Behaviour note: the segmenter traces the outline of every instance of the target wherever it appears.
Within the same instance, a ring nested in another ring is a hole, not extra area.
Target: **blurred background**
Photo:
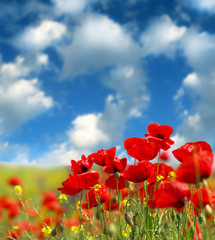
[[[48,167],[60,165],[69,165],[71,159],[79,160],[83,153],[87,155],[101,148],[117,146],[118,156],[126,156],[123,146],[124,138],[136,136],[143,137],[149,123],[154,122],[171,125],[174,129],[173,138],[176,144],[172,148],[176,148],[189,141],[205,140],[215,149],[215,113],[214,109],[215,99],[215,2],[211,0],[126,0],[79,0],[21,1],[11,0],[10,4],[6,1],[0,1],[0,92],[0,161],[6,163],[29,166],[41,165]]]

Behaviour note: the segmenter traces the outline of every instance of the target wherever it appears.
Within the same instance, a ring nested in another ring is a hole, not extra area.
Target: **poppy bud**
[[[115,195],[112,200],[112,203],[115,204],[118,202],[118,197],[119,196]]]
[[[210,205],[208,204],[206,204],[204,210],[205,208],[205,217],[208,219],[212,217],[213,213],[213,211]]]
[[[199,219],[199,223],[202,224],[204,221],[204,215],[201,213],[200,212],[198,219]]]
[[[116,172],[115,175],[117,179],[120,177],[120,172]]]
[[[126,187],[129,188],[131,184],[130,185],[130,181],[126,181]]]
[[[133,217],[133,213],[131,212],[126,212],[125,215],[125,219],[128,224],[132,227],[134,226]]]
[[[60,233],[61,232],[65,231],[64,230],[64,225],[62,221],[59,226]]]
[[[112,222],[109,226],[108,231],[108,233],[110,237],[114,237],[117,233],[117,226],[113,223]]]
[[[57,234],[57,229],[55,227],[51,232],[51,234],[50,232],[51,236],[55,237]]]

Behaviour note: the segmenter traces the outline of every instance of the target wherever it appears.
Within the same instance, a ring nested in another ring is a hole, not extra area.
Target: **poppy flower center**
[[[157,137],[157,138],[164,139],[164,136],[162,134],[158,134]]]
[[[88,168],[86,166],[82,165],[81,168],[82,173],[83,172],[87,172],[88,170]]]

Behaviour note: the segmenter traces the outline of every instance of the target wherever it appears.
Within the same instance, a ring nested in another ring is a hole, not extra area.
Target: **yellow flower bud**
[[[19,185],[18,185],[14,186],[14,188],[13,193],[18,196],[21,196],[23,192],[23,190],[21,186]]]

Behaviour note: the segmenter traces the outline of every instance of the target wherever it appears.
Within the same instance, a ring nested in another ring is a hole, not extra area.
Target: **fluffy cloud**
[[[63,76],[65,77],[91,73],[102,68],[114,65],[120,63],[129,63],[137,60],[140,55],[138,46],[133,40],[128,33],[125,32],[121,26],[105,16],[97,15],[91,15],[83,20],[82,24],[76,27],[72,36],[72,43],[63,47],[59,48],[60,53],[61,53],[64,60]]]
[[[98,146],[108,142],[110,141],[109,137],[105,134],[100,125],[102,120],[102,114],[91,114],[93,113],[79,116],[74,120],[72,122],[73,127],[68,132],[69,140],[73,146],[74,146],[79,149],[94,149]]]
[[[86,152],[80,150],[74,149],[68,142],[64,142],[59,144],[54,144],[49,151],[44,154],[39,158],[33,161],[44,166],[45,165],[51,166],[60,165],[69,165],[71,159],[78,160],[82,157],[80,156],[85,153],[87,156],[89,153],[88,151]]]
[[[190,0],[188,1],[184,1],[184,4],[190,6],[190,7],[195,8],[201,11],[205,11],[213,13],[215,12],[215,4],[214,0],[197,0],[199,1],[194,0]]]
[[[175,102],[180,106],[181,114],[181,123],[178,127],[175,136],[179,144],[183,144],[187,141],[207,140],[211,143],[214,143],[213,137],[215,133],[215,128],[214,123],[215,115],[213,110],[215,102],[215,72],[214,68],[215,56],[215,35],[206,32],[202,32],[195,27],[190,27],[178,26],[167,16],[162,16],[161,18],[155,19],[142,35],[141,39],[145,56],[152,55],[157,56],[161,54],[171,57],[177,52],[180,52],[181,56],[183,56],[187,64],[194,70],[188,74],[182,81],[182,83],[174,97]],[[205,1],[204,6],[212,7],[212,1]],[[182,104],[186,101],[186,104]]]
[[[214,69],[215,53],[215,48],[214,44],[215,36],[205,32],[201,33],[195,29],[191,28],[186,34],[181,42],[181,48],[186,59],[188,64],[193,68],[194,72],[190,73],[183,79],[182,84],[174,98],[178,103],[182,104],[184,99],[189,99],[191,105],[188,110],[183,109],[181,110],[187,112],[182,119],[182,124],[178,128],[176,136],[181,139],[188,141],[192,141],[205,140],[209,141],[211,144],[214,143],[215,126],[214,124],[215,114],[213,110],[215,102],[215,73]]]
[[[214,68],[215,54],[215,46],[214,44],[215,40],[215,36],[206,32],[200,32],[198,29],[194,28],[190,28],[189,30],[184,37],[181,42],[181,46],[184,56],[185,56],[188,63],[195,71],[201,72],[207,75],[212,73]]]
[[[112,142],[111,135],[105,132],[102,126],[103,114],[99,113],[98,114],[92,113],[81,115],[77,116],[72,122],[70,129],[66,133],[66,138],[64,142],[58,144],[54,144],[51,148],[49,152],[45,153],[41,158],[34,160],[37,162],[43,164],[50,164],[56,165],[69,164],[71,159],[75,159],[76,160],[80,159],[82,154],[88,155],[93,152],[99,150],[97,149],[103,148]]]
[[[172,57],[174,53],[178,46],[179,41],[183,36],[186,32],[186,27],[182,26],[182,27],[177,26],[167,15],[163,15],[163,16],[153,21],[147,29],[143,33],[140,39],[140,40],[143,45],[144,56],[151,54],[157,55],[162,54]]]
[[[83,12],[89,1],[87,0],[71,0],[73,1],[67,0],[52,0],[55,6],[55,10],[59,13],[64,13],[77,14],[81,14],[79,13]]]
[[[106,104],[102,120],[103,128],[107,133],[111,135],[111,138],[117,141],[122,141],[123,135],[125,128],[127,120],[132,117],[139,117],[142,115],[142,111],[147,107],[150,101],[150,97],[148,92],[146,86],[147,79],[141,67],[136,66],[129,64],[131,65],[118,65],[110,71],[107,75],[103,80],[104,84],[115,91],[116,95],[112,94],[106,97]]]
[[[29,150],[31,150],[27,147],[29,146],[17,144],[11,144],[8,142],[1,142],[0,140],[0,149],[1,159],[10,159],[11,162],[15,163],[24,164],[28,164],[29,162]]]
[[[49,109],[53,106],[53,99],[50,97],[45,95],[45,92],[40,89],[40,85],[38,79],[25,79],[26,76],[31,73],[32,70],[30,65],[28,65],[26,59],[20,56],[18,56],[15,61],[16,62],[2,64],[0,68],[0,132],[4,133],[11,130],[16,127],[41,113]],[[47,59],[46,55],[42,54],[37,56],[38,62],[35,66],[35,70],[42,65],[47,64]]]
[[[141,117],[143,109],[147,107],[150,100],[149,94],[147,92],[146,85],[147,79],[140,63],[142,56],[142,52],[138,42],[135,42],[128,32],[122,26],[105,16],[97,15],[92,15],[85,18],[75,29],[72,36],[72,42],[68,45],[57,48],[64,59],[63,77],[67,78],[69,77],[73,78],[79,75],[92,73],[96,71],[100,71],[108,67],[107,71],[105,71],[105,75],[101,75],[101,79],[102,83],[115,92],[106,97],[106,104],[103,113],[97,114],[89,114],[80,116],[73,121],[73,128],[69,131],[73,146],[92,149],[96,147],[104,146],[112,142],[118,143],[122,140],[127,120],[132,117]]]
[[[45,48],[54,44],[59,41],[66,32],[66,28],[64,24],[49,20],[43,20],[40,24],[39,26],[34,27],[30,27],[25,30],[23,34],[17,37],[14,42],[15,46],[16,46],[22,49],[41,50],[45,49]]]
[[[201,82],[199,78],[195,72],[188,74],[183,80],[182,82],[182,86],[178,89],[177,93],[174,97],[174,100],[178,100],[183,97],[186,92],[187,91],[191,90],[192,92],[192,89],[196,89],[200,87],[201,86]]]

